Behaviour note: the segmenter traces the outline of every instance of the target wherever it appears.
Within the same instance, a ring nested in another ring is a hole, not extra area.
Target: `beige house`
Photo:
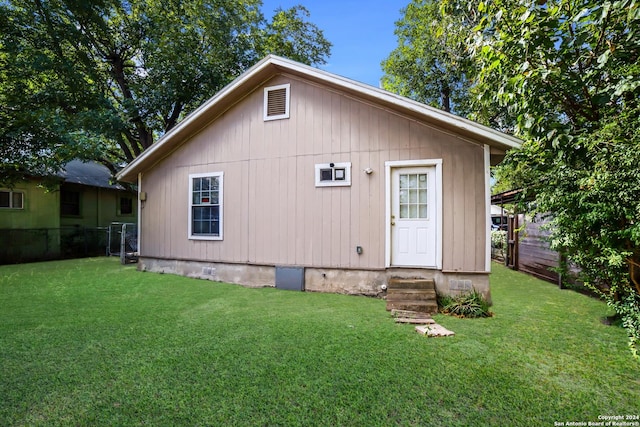
[[[498,162],[508,149],[520,147],[518,139],[412,100],[280,57],[269,55],[200,107],[119,173],[118,179],[138,184],[139,194],[139,268],[255,286],[283,286],[315,291],[378,294],[391,277],[434,278],[438,292],[450,293],[475,287],[489,297],[490,241],[489,165]]]

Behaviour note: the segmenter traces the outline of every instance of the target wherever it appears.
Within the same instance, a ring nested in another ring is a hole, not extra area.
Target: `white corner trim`
[[[484,145],[484,166],[485,188],[485,214],[486,218],[485,225],[486,240],[485,245],[485,272],[490,273],[491,269],[491,189],[490,178],[491,180],[490,171],[490,146],[487,144]]]
[[[442,247],[443,243],[443,184],[442,159],[438,159],[439,161],[435,164],[436,170],[436,192],[437,208],[436,212],[437,216],[437,228],[436,232],[438,244],[436,247],[436,266],[438,270],[442,270],[443,266],[443,251]]]
[[[142,254],[142,232],[141,234],[142,226],[142,214],[143,210],[142,208],[143,202],[141,199],[140,195],[142,188],[142,172],[139,172],[137,178],[137,187],[138,191],[137,198],[137,203],[138,207],[137,214],[137,249],[138,255]]]
[[[392,247],[391,236],[391,225],[392,193],[391,162],[386,161],[385,164],[385,268],[389,268],[391,265],[391,251]]]

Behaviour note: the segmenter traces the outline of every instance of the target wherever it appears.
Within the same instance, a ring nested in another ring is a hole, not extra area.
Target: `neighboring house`
[[[97,163],[75,160],[68,163],[58,175],[59,182],[53,190],[47,190],[38,185],[38,178],[17,183],[14,188],[0,188],[0,234],[9,243],[0,247],[0,263],[22,261],[63,256],[69,251],[72,240],[79,240],[75,235],[81,234],[83,239],[88,230],[98,227],[106,227],[113,222],[137,222],[137,208],[136,195],[122,186],[110,182],[111,174],[106,167]],[[102,236],[103,250],[106,244]]]
[[[113,222],[136,222],[137,214],[137,198],[135,193],[116,183],[111,183],[111,172],[103,165],[93,162],[84,162],[75,160],[68,163],[59,175],[62,180],[60,187],[60,225],[64,227],[69,226],[92,227],[104,227]]]
[[[439,292],[448,293],[475,288],[489,297],[490,247],[489,163],[500,161],[507,149],[520,147],[518,139],[412,100],[280,57],[269,55],[201,106],[118,174],[120,180],[138,184],[140,207],[139,268],[257,286],[278,286],[278,282],[292,280],[306,290],[369,294],[378,294],[391,277],[434,279]]]

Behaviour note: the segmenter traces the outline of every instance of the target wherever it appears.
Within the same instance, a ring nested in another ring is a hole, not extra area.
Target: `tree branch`
[[[164,128],[165,132],[169,131],[175,126],[178,119],[184,107],[184,105],[182,102],[176,101],[172,110],[171,114],[163,119],[164,123]]]
[[[135,98],[128,84],[124,71],[124,59],[115,51],[110,53],[106,59],[111,63],[112,74],[125,99],[130,100],[133,107],[133,112],[128,112],[131,116],[130,121],[136,128],[138,135],[138,142],[143,149],[148,148],[153,142],[153,138],[142,118],[138,109],[135,103]],[[134,144],[134,150],[135,152],[137,147]]]

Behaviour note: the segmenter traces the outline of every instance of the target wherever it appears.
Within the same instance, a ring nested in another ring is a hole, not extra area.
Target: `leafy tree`
[[[608,303],[618,311],[629,333],[631,347],[637,357],[640,344],[640,289],[633,285],[628,268],[640,261],[640,77],[640,9],[634,0],[607,1],[591,0],[494,0],[479,5],[483,15],[475,39],[476,55],[483,65],[477,88],[482,103],[498,103],[507,109],[516,122],[516,133],[525,140],[522,150],[509,153],[501,174],[511,182],[524,188],[535,201],[530,207],[537,213],[552,214],[551,242],[553,247],[564,252],[581,267],[585,279],[599,290]]]
[[[475,1],[470,2],[458,0],[439,1],[431,0],[414,0],[402,10],[403,16],[401,20],[397,21],[395,33],[398,38],[398,46],[382,64],[385,74],[382,80],[383,87],[389,90],[441,109],[465,116],[470,113],[470,87],[477,69],[468,52],[466,40],[469,34],[478,23],[479,16]]]
[[[11,183],[27,174],[50,174],[71,158],[98,159],[114,171],[152,145],[157,138],[175,126],[182,117],[214,94],[267,53],[281,54],[309,64],[323,64],[329,54],[331,45],[315,25],[307,21],[310,13],[301,6],[277,11],[271,23],[266,21],[260,9],[261,0],[94,0],[9,0],[0,3],[0,74],[0,119],[4,122],[0,132],[0,180]]]

